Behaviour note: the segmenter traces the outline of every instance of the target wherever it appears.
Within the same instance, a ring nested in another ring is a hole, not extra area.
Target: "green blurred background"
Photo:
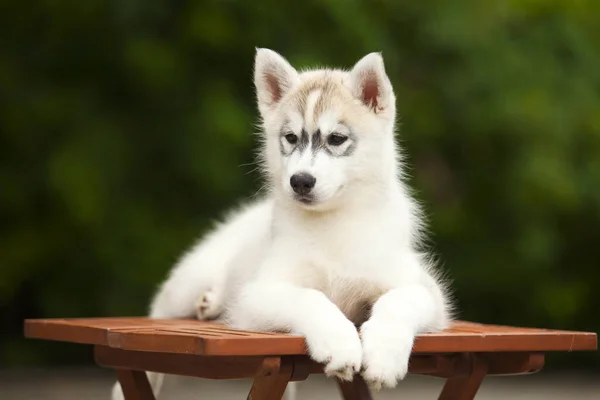
[[[254,168],[256,110],[251,77],[255,45],[279,51],[298,67],[329,65],[349,67],[368,51],[383,51],[388,73],[396,89],[401,125],[399,136],[407,153],[417,197],[425,204],[431,224],[431,243],[453,281],[461,318],[491,323],[600,331],[600,282],[598,234],[600,215],[600,36],[597,32],[600,2],[591,0],[421,1],[320,1],[42,0],[33,2],[2,1],[0,9],[0,366],[89,363],[89,349],[73,345],[22,340],[23,318],[145,315],[151,294],[180,254],[219,216],[240,199],[256,194],[261,180]],[[600,356],[594,353],[561,355],[550,366],[600,368]]]

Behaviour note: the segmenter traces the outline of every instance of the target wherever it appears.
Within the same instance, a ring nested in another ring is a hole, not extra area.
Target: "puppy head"
[[[277,53],[267,49],[256,49],[254,80],[262,123],[264,144],[262,157],[263,165],[273,191],[301,207],[316,210],[325,210],[343,203],[344,197],[359,195],[356,191],[365,188],[364,183],[379,182],[393,171],[395,163],[395,153],[393,137],[395,120],[395,97],[380,54],[370,53],[358,61],[350,71],[335,69],[318,69],[299,72]]]

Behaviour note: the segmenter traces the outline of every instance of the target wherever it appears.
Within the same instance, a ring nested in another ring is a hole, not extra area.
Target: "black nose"
[[[312,190],[315,185],[316,181],[315,177],[307,173],[300,173],[292,175],[290,180],[290,184],[292,187],[295,193],[302,195],[306,195]]]

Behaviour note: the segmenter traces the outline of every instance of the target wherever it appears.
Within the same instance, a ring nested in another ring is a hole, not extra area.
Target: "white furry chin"
[[[295,195],[291,195],[291,200],[293,201],[293,205],[303,210],[321,213],[333,212],[343,208],[345,203],[347,206],[350,200],[345,199],[346,194],[345,185],[332,191],[331,194],[323,195],[315,195],[306,200],[302,199]]]
[[[318,198],[314,198],[308,199],[293,197],[292,200],[292,205],[302,210],[316,212],[330,212],[336,208],[332,201],[328,200],[322,200]]]
[[[182,256],[156,294],[150,309],[150,316],[156,318],[177,318],[195,316],[202,320],[217,319],[241,329],[290,332],[305,336],[311,358],[325,365],[326,375],[349,380],[359,371],[372,388],[393,387],[405,377],[414,339],[418,333],[446,328],[452,317],[447,287],[435,269],[432,260],[419,248],[423,225],[418,208],[400,177],[402,172],[393,141],[395,112],[395,97],[380,54],[372,53],[360,59],[350,71],[316,70],[299,73],[280,55],[268,49],[258,49],[255,62],[255,81],[259,109],[263,122],[261,161],[271,189],[266,197],[248,204],[233,213]],[[306,172],[316,179],[309,186],[290,188],[290,175]],[[295,190],[315,197],[315,202],[306,204],[296,200]],[[347,146],[327,139],[333,133],[347,136]],[[161,375],[149,374],[156,394],[162,381]],[[288,145],[281,146],[281,136],[293,131]],[[123,399],[118,383],[113,392],[113,400]]]

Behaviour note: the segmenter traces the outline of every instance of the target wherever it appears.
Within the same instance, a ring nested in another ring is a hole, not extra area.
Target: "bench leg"
[[[155,400],[155,398],[148,380],[146,373],[142,371],[122,369],[116,369],[117,376],[125,398],[127,400]]]
[[[449,378],[446,382],[438,399],[439,400],[473,400],[488,370],[487,362],[480,357],[472,354],[472,368],[470,373],[465,377]]]
[[[372,400],[371,393],[366,383],[363,378],[359,375],[355,375],[352,382],[337,380],[338,387],[342,396],[343,400]]]
[[[287,386],[292,377],[293,365],[283,360],[281,366],[277,373],[269,373],[268,375],[256,377],[248,395],[247,400],[281,400],[285,392]]]

